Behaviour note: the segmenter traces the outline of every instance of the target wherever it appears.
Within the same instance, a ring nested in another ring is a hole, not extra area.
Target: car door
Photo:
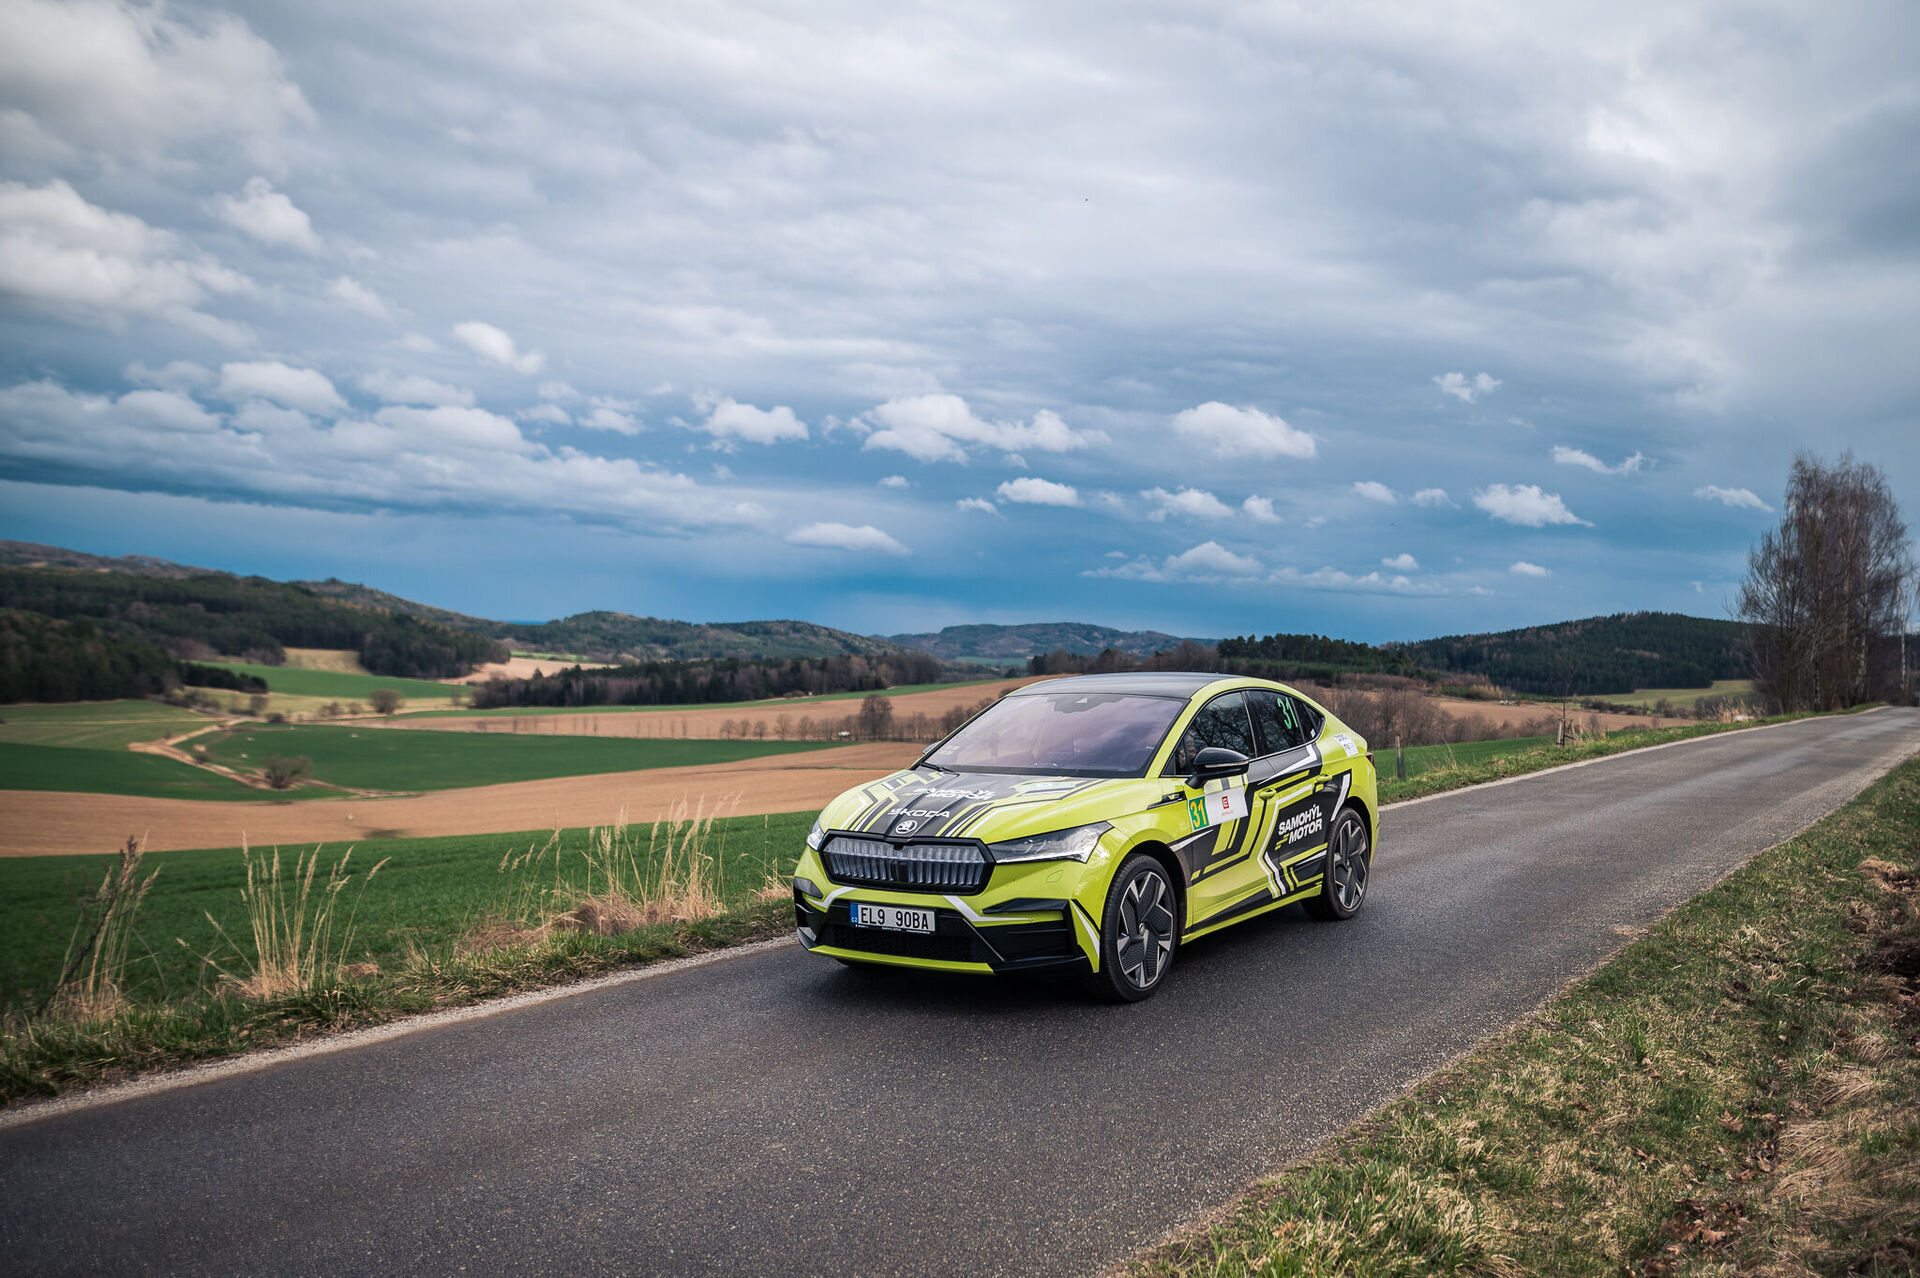
[[[1317,745],[1319,722],[1310,709],[1286,694],[1268,690],[1252,690],[1247,696],[1261,755],[1249,772],[1249,798],[1260,833],[1260,845],[1253,863],[1271,900],[1296,894],[1318,878],[1328,826],[1322,791],[1325,764]]]
[[[1187,822],[1191,832],[1172,841],[1173,850],[1181,859],[1187,875],[1189,925],[1204,923],[1243,889],[1257,845],[1245,777],[1237,777],[1207,782],[1202,791],[1182,790],[1189,796]],[[1233,691],[1210,698],[1193,717],[1169,761],[1164,775],[1185,781],[1200,749],[1212,746],[1227,748],[1252,758],[1258,753],[1248,708],[1242,691]]]

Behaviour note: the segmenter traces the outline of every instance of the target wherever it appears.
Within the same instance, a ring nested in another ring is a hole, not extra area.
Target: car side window
[[[1320,733],[1323,721],[1321,716],[1310,706],[1294,698],[1282,695],[1279,699],[1283,707],[1283,715],[1290,713],[1297,728],[1298,735],[1296,739],[1299,744],[1305,744],[1316,740]]]
[[[1253,689],[1245,694],[1251,710],[1259,756],[1265,757],[1292,747],[1298,743],[1296,735],[1290,731],[1283,718],[1281,706],[1286,699],[1271,691]]]
[[[1252,727],[1243,693],[1236,691],[1213,698],[1196,714],[1184,733],[1168,765],[1167,775],[1186,775],[1192,771],[1197,754],[1201,749],[1216,746],[1234,750],[1250,758],[1256,754]]]

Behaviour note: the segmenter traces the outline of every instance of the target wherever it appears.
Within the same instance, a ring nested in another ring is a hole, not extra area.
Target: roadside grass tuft
[[[128,963],[137,913],[160,870],[141,876],[142,841],[130,836],[91,894],[72,893],[77,917],[57,980],[39,1013],[66,1021],[92,1021],[111,1015],[124,1005]]]
[[[1284,1274],[1911,1274],[1920,1255],[1920,878],[1920,759],[1903,765],[1847,807],[1676,910],[1598,971],[1314,1156],[1252,1187],[1219,1223],[1200,1228],[1130,1265],[1134,1276]]]
[[[238,975],[210,955],[207,960],[235,990],[247,999],[260,1000],[288,994],[299,994],[335,986],[348,966],[360,897],[387,861],[376,863],[363,879],[337,939],[335,932],[337,907],[354,876],[348,868],[353,849],[347,849],[331,867],[315,893],[316,879],[323,850],[317,846],[309,853],[297,855],[292,873],[283,877],[279,849],[257,855],[242,847],[246,883],[240,894],[249,924],[251,950],[242,948],[210,912],[207,919],[246,970]],[[359,965],[363,971],[378,965]]]

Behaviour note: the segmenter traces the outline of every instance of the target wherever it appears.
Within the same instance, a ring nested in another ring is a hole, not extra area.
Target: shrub
[[[262,764],[262,775],[270,787],[277,790],[288,790],[296,782],[310,774],[312,767],[310,758],[303,756],[289,756],[275,755],[267,758]]]

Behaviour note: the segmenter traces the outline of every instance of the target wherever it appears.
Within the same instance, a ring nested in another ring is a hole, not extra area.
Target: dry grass
[[[130,836],[91,894],[73,893],[79,914],[63,960],[60,976],[40,1014],[75,1023],[110,1017],[124,1006],[125,976],[137,912],[159,871],[140,877],[143,841]]]
[[[644,843],[622,813],[613,825],[592,829],[586,847],[574,857],[562,853],[558,830],[544,844],[503,858],[499,870],[507,882],[506,905],[477,928],[470,940],[479,949],[538,943],[559,932],[579,932],[608,938],[659,924],[696,922],[717,917],[726,911],[726,825],[715,825],[733,813],[741,798],[736,794],[709,811],[704,797],[695,802],[683,798],[648,828]]]
[[[208,959],[244,998],[260,1000],[307,992],[337,983],[345,977],[345,956],[351,948],[354,919],[361,894],[387,861],[379,861],[362,879],[344,921],[335,926],[341,898],[356,876],[349,869],[351,847],[332,864],[325,879],[316,881],[322,858],[322,848],[297,856],[291,873],[283,875],[279,849],[257,857],[243,845],[246,880],[241,897],[248,917],[250,947],[241,947],[210,913],[206,916],[245,967],[237,973],[212,958]]]

